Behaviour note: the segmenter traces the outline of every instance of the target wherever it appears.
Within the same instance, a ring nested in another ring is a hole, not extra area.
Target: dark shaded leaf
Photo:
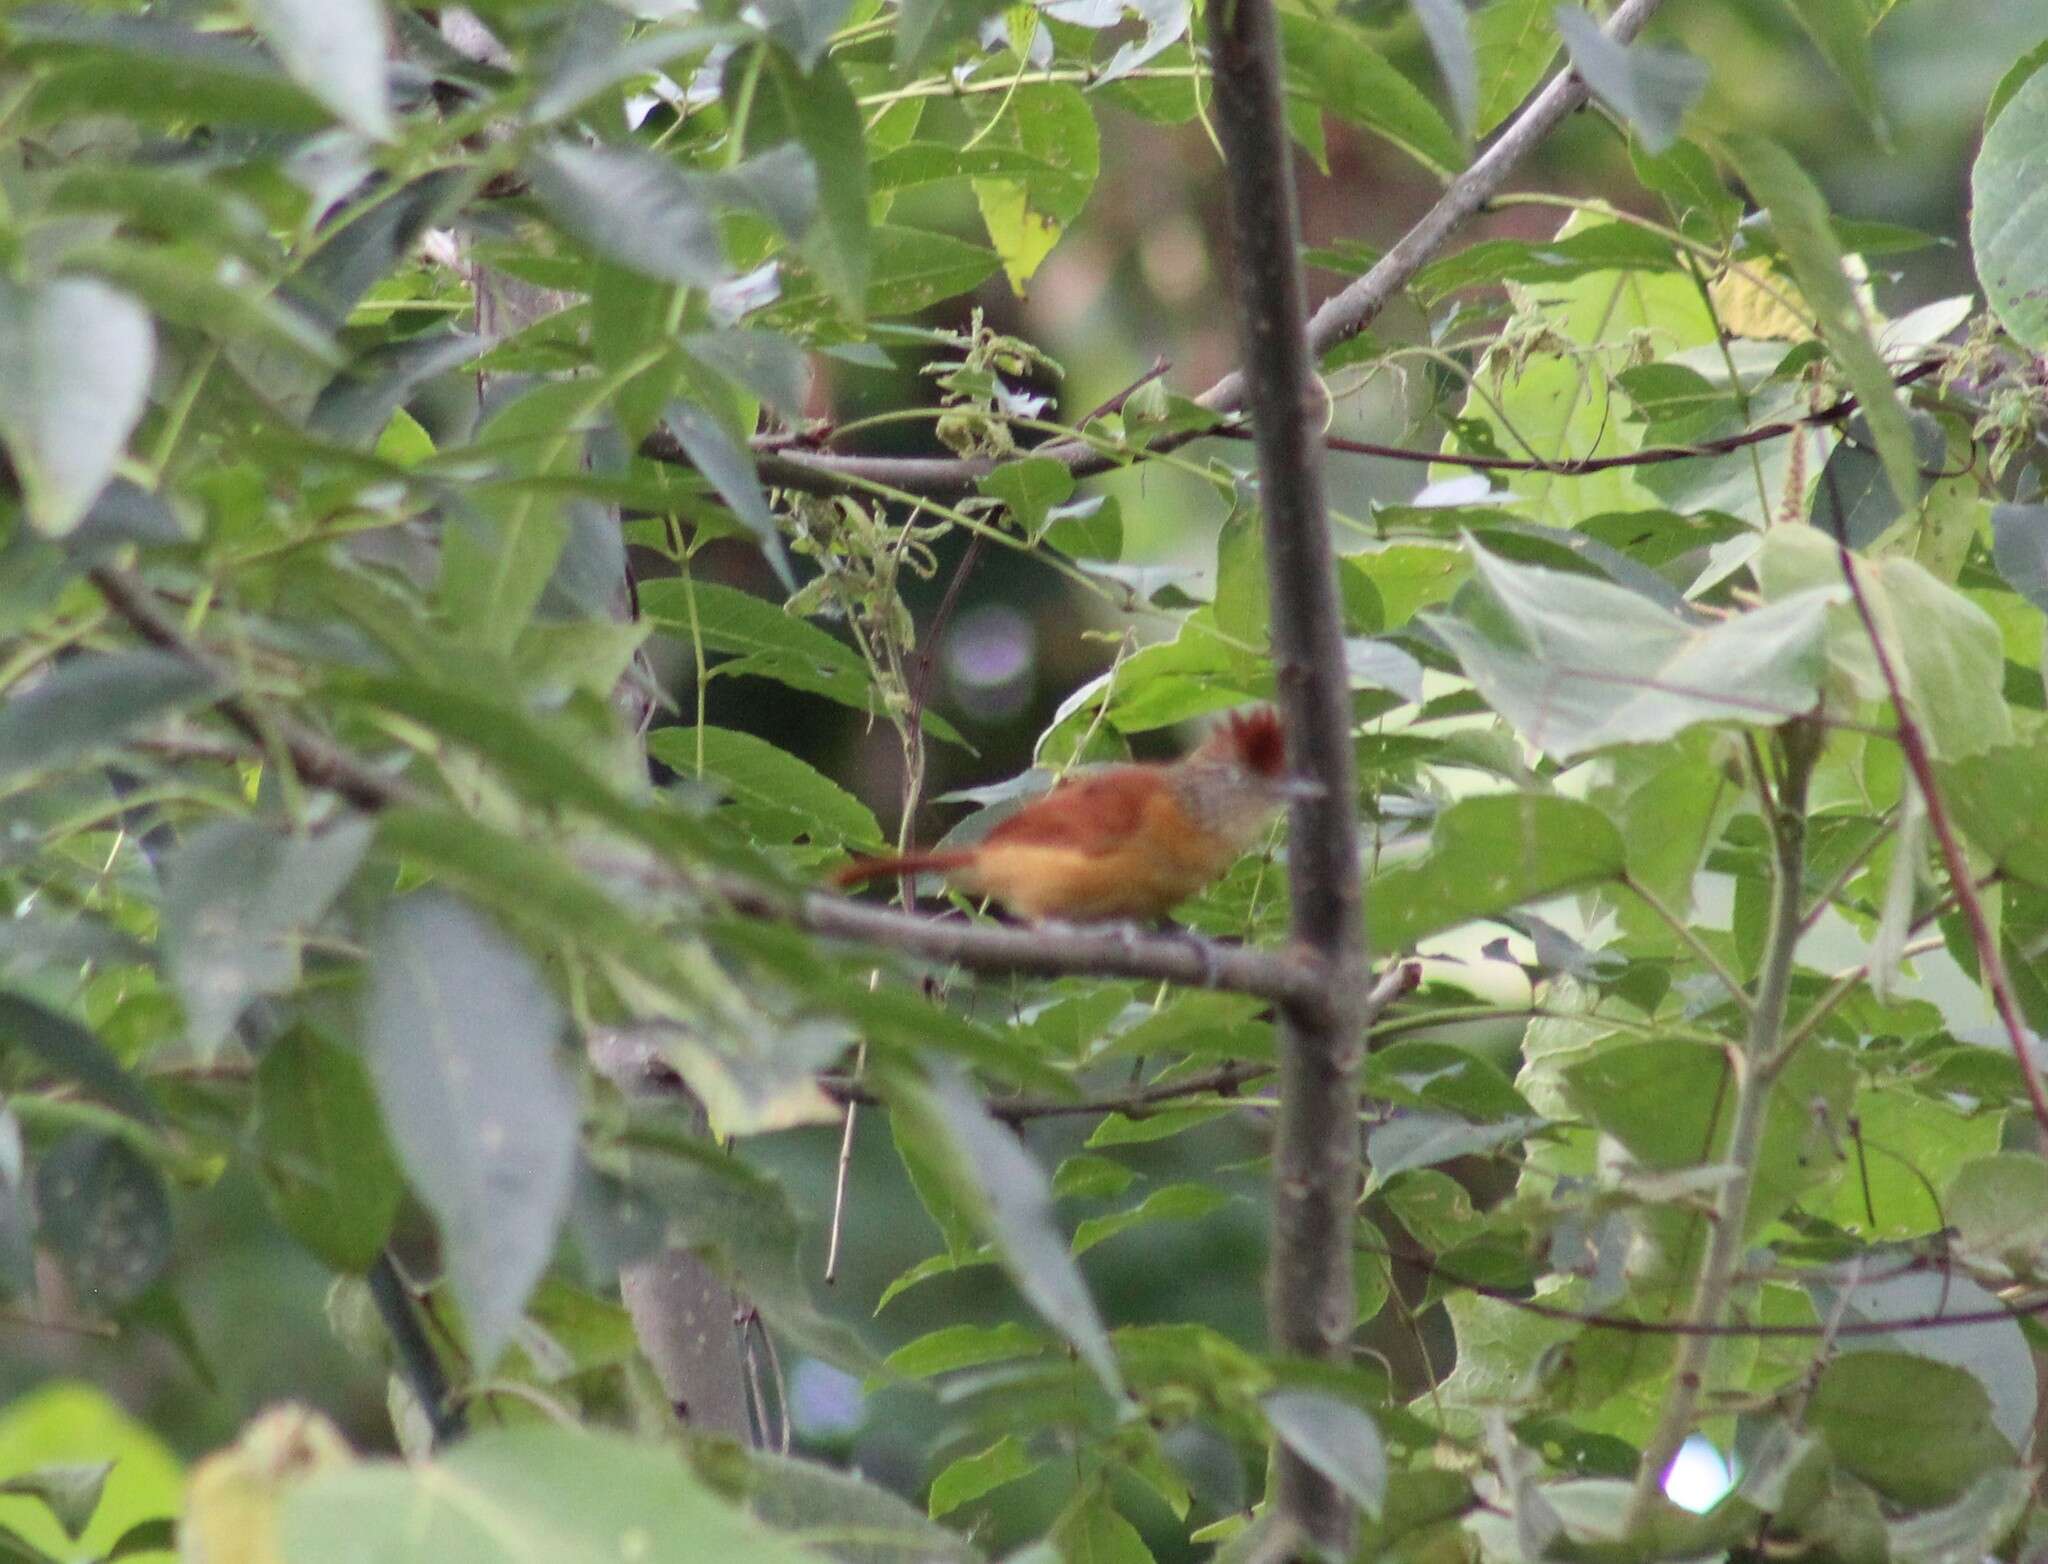
[[[387,1240],[402,1192],[401,1176],[387,1144],[369,1077],[359,1056],[305,1027],[286,1034],[266,1051],[257,1072],[256,1131],[271,1196],[283,1225],[306,1247],[337,1270],[366,1272]]]
[[[157,1108],[137,1080],[97,1036],[81,1024],[22,995],[0,991],[0,1043],[25,1048],[50,1069],[81,1086],[98,1099],[145,1123],[161,1123]]]
[[[78,1130],[64,1136],[41,1158],[35,1170],[34,1193],[39,1238],[58,1258],[85,1308],[106,1313],[143,1296],[170,1259],[172,1235],[169,1196],[157,1171],[121,1139]]]

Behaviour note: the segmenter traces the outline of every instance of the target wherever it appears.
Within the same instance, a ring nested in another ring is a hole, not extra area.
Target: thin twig
[[[1989,990],[2024,1083],[2043,1145],[2048,1147],[2048,1096],[2033,1061],[2027,1029],[2021,1016],[1996,935],[1992,931],[1962,847],[1942,797],[1924,732],[1912,711],[1861,582],[1853,554],[1841,537],[1836,538],[1838,563],[1895,711],[1899,747],[1923,799],[1955,897],[1969,928],[1983,979]],[[1835,504],[1835,516],[1844,515],[1841,505]]]
[[[449,1381],[415,1310],[413,1290],[400,1271],[388,1248],[380,1253],[367,1275],[369,1291],[396,1353],[399,1372],[427,1419],[433,1443],[440,1447],[460,1438],[466,1429],[466,1413],[451,1393]]]
[[[1725,436],[1690,444],[1656,446],[1605,456],[1549,460],[1538,458],[1448,452],[1326,435],[1322,442],[1327,450],[1419,464],[1451,466],[1469,470],[1534,473],[1556,476],[1585,476],[1618,469],[1658,465],[1724,455],[1810,429],[1830,427],[1850,419],[1860,408],[1860,402],[1851,394],[1818,411],[1798,418],[1774,420]],[[1898,373],[1894,385],[1904,389],[1936,371],[1944,361],[1929,360]],[[1232,423],[1206,431],[1213,436],[1243,439],[1251,437],[1249,424]]]
[[[991,1098],[984,1105],[992,1118],[1013,1125],[1043,1118],[1119,1114],[1137,1121],[1166,1106],[1187,1107],[1190,1099],[1213,1096],[1230,1098],[1247,1085],[1270,1076],[1276,1067],[1265,1062],[1238,1061],[1195,1075],[1084,1100],[1052,1098]],[[886,1100],[851,1078],[827,1076],[819,1078],[819,1086],[830,1100],[851,1105],[886,1105]]]
[[[911,957],[950,963],[984,974],[1049,977],[1079,975],[1126,977],[1238,992],[1312,1009],[1326,1001],[1329,983],[1322,960],[1304,948],[1269,950],[1224,944],[1188,934],[1154,934],[1133,928],[1009,927],[912,916],[820,891],[790,891],[732,873],[699,873],[644,857],[614,861],[609,869],[671,890],[684,889],[743,917],[788,925],[823,937],[891,949]],[[90,573],[111,607],[145,640],[217,675],[224,690],[216,703],[224,716],[260,749],[266,721],[302,782],[334,791],[365,812],[431,804],[431,797],[403,779],[380,772],[324,736],[289,719],[259,719],[244,697],[233,693],[225,674],[157,608],[147,587],[126,572],[104,566]]]
[[[2021,1304],[1956,1313],[1935,1312],[1896,1319],[1843,1320],[1839,1323],[1751,1323],[1656,1320],[1568,1308],[1521,1295],[1514,1289],[1457,1274],[1429,1254],[1416,1250],[1367,1244],[1363,1250],[1416,1266],[1446,1286],[1495,1301],[1536,1317],[1617,1333],[1645,1337],[1755,1340],[1851,1337],[2005,1323],[2018,1318],[2048,1314],[2048,1296]],[[1883,1281],[1928,1269],[1928,1265],[1914,1265],[1871,1281]]]

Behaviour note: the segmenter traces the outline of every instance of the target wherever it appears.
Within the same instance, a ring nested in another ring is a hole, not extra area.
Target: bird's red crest
[[[1230,714],[1224,727],[1212,741],[1227,749],[1245,769],[1264,777],[1279,778],[1284,774],[1286,761],[1284,731],[1278,714],[1271,707],[1261,707],[1248,712]]]

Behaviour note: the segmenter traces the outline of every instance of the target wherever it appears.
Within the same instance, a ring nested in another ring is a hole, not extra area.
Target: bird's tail
[[[968,850],[917,852],[899,856],[857,858],[834,873],[833,883],[843,889],[864,884],[876,879],[929,872],[945,873],[965,866],[972,861],[973,853]]]

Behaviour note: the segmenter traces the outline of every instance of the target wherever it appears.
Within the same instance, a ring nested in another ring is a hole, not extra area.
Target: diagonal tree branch
[[[1447,187],[1440,198],[1369,271],[1326,301],[1307,323],[1307,348],[1315,360],[1364,331],[1450,239],[1503,188],[1518,165],[1572,113],[1589,101],[1588,87],[1575,71],[1566,67],[1518,112],[1482,155]],[[776,486],[804,492],[838,493],[852,480],[880,483],[914,494],[940,498],[971,493],[996,464],[990,460],[862,456],[782,450],[757,455],[761,478]],[[1119,464],[1116,457],[1079,440],[1061,440],[1033,448],[1027,455],[1061,461],[1077,476],[1097,475]],[[1637,36],[1663,0],[1622,0],[1607,26],[1609,37],[1626,44]],[[1199,405],[1220,413],[1235,412],[1247,404],[1246,372],[1228,374],[1194,398]],[[648,458],[678,465],[691,465],[671,431],[657,428],[640,447]],[[1199,430],[1155,440],[1148,449],[1166,452],[1201,436]]]
[[[1032,976],[1087,975],[1135,978],[1240,992],[1311,1009],[1323,1003],[1329,984],[1322,962],[1311,952],[1228,945],[1186,933],[1154,934],[1132,928],[1014,927],[917,916],[857,902],[829,892],[789,890],[729,873],[709,874],[641,857],[604,863],[604,873],[631,876],[669,890],[683,890],[747,918],[786,924],[829,939],[887,948],[916,959],[951,963],[982,974]],[[126,570],[102,565],[89,574],[111,609],[142,639],[211,673],[226,691],[216,703],[222,715],[259,750],[274,741],[303,783],[335,792],[366,814],[401,806],[432,806],[430,795],[402,778],[380,771],[324,735],[290,719],[260,713],[232,688],[230,676],[209,653],[194,643],[158,605],[150,589]],[[205,758],[223,758],[210,748]]]
[[[1279,1010],[1279,1100],[1273,1154],[1267,1332],[1276,1353],[1332,1363],[1347,1362],[1356,1321],[1352,1236],[1360,1190],[1360,1137],[1355,1108],[1369,1003],[1352,744],[1352,708],[1342,649],[1342,620],[1322,477],[1321,396],[1303,320],[1305,296],[1278,27],[1271,0],[1209,0],[1206,13],[1216,86],[1216,124],[1225,156],[1243,379],[1225,394],[1250,406],[1255,434],[1275,666],[1292,773],[1321,785],[1291,806],[1288,871],[1291,929],[1296,943],[1320,957],[1328,974],[1328,998],[1314,1007],[1284,1003]],[[1276,1441],[1267,1503],[1274,1526],[1341,1557],[1351,1552],[1356,1517],[1339,1487],[1290,1446]]]

